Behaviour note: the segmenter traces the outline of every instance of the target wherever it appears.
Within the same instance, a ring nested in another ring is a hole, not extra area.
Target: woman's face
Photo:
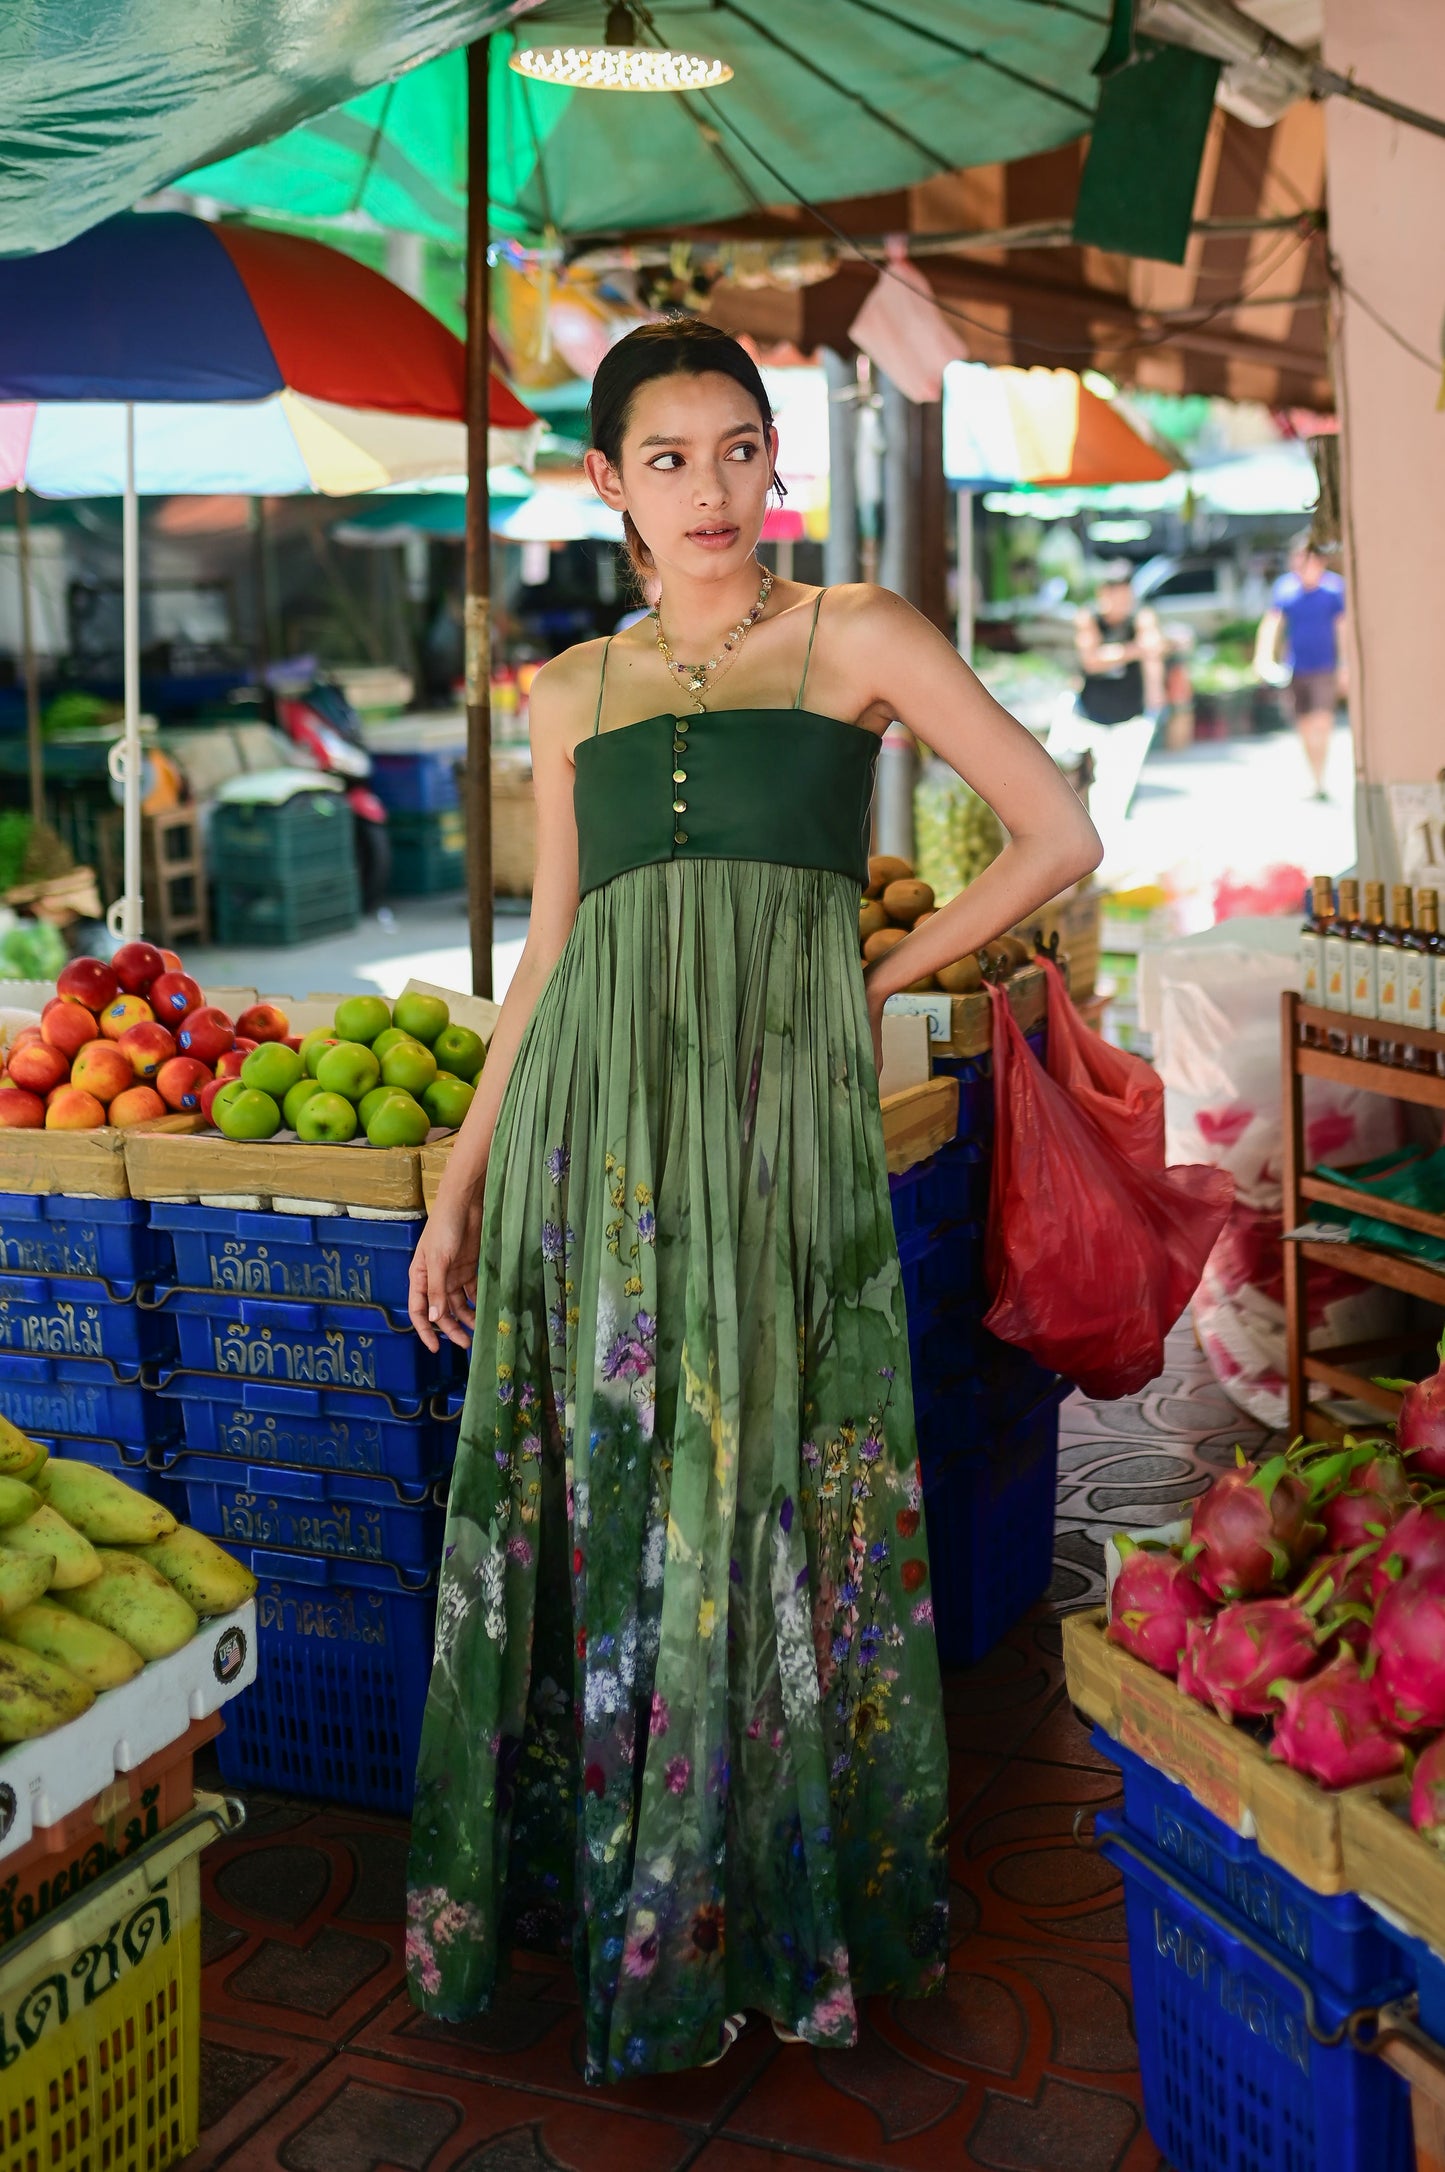
[[[732,377],[718,371],[699,375],[679,373],[646,382],[634,396],[617,469],[596,449],[585,456],[588,475],[606,504],[629,513],[660,570],[670,566],[701,579],[724,577],[749,560],[761,535],[777,445],[776,430],[766,430],[754,400]]]

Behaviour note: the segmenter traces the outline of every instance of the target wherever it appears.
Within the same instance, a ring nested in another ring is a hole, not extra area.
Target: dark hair
[[[699,319],[680,315],[638,327],[608,350],[596,372],[589,404],[589,430],[591,445],[602,452],[614,469],[620,467],[622,445],[636,394],[647,382],[677,374],[697,376],[714,372],[730,376],[758,407],[765,432],[773,426],[773,414],[762,377],[748,350],[727,333]],[[628,513],[624,512],[624,545],[638,587],[654,566],[651,554]],[[782,498],[785,485],[775,475],[772,486]]]

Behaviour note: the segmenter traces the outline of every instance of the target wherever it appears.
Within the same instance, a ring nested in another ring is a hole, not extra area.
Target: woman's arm
[[[887,591],[862,586],[842,591],[834,623],[835,656],[866,697],[860,705],[883,707],[950,764],[995,811],[1010,837],[1000,856],[959,895],[864,970],[870,1005],[880,1011],[886,997],[959,958],[1011,927],[1100,863],[1102,843],[1078,796],[1043,747],[988,693],[945,636],[906,602]]]
[[[428,1349],[438,1349],[438,1331],[465,1349],[472,1325],[484,1183],[493,1133],[515,1058],[539,998],[568,940],[578,909],[578,855],[570,748],[576,708],[571,681],[578,676],[572,653],[538,672],[530,696],[530,731],[537,820],[537,852],[528,935],[495,1024],[472,1104],[457,1136],[411,1268],[409,1311],[412,1322]]]
[[[1145,606],[1138,611],[1136,621],[1136,647],[1143,671],[1145,705],[1149,711],[1156,712],[1164,706],[1165,692],[1165,647],[1162,629],[1153,607]]]

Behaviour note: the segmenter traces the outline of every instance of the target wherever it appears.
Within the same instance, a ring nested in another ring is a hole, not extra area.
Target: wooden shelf
[[[1348,1428],[1325,1407],[1309,1401],[1309,1386],[1319,1384],[1392,1420],[1398,1411],[1400,1395],[1376,1386],[1371,1374],[1377,1361],[1432,1342],[1428,1335],[1396,1337],[1311,1352],[1308,1347],[1308,1271],[1311,1266],[1328,1267],[1445,1308],[1445,1265],[1369,1244],[1287,1240],[1283,1266],[1291,1433],[1337,1443]],[[1290,992],[1282,998],[1283,1129],[1283,1210],[1285,1230],[1299,1226],[1307,1203],[1363,1216],[1445,1242],[1445,1216],[1376,1197],[1305,1169],[1304,1080],[1314,1077],[1445,1112],[1445,1074],[1344,1054],[1301,1041],[1301,1029],[1341,1034],[1367,1026],[1382,1038],[1380,1024],[1306,1005]],[[1445,1055],[1445,1035],[1419,1028],[1388,1026],[1390,1043],[1435,1057]]]

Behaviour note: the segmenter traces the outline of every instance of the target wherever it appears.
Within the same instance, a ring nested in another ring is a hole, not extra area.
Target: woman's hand
[[[440,1193],[425,1226],[411,1264],[408,1308],[411,1321],[427,1349],[436,1352],[441,1334],[463,1350],[468,1349],[474,1324],[484,1180],[480,1179],[458,1198]]]
[[[886,998],[869,986],[866,993],[873,1049],[875,1058],[875,1066],[880,1079],[883,1066],[882,1020]]]

